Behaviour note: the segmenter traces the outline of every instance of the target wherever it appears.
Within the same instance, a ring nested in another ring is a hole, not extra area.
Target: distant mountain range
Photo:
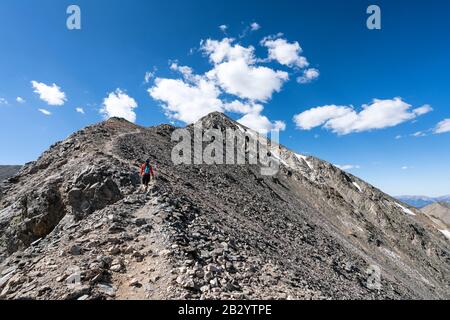
[[[13,176],[20,170],[21,166],[19,165],[0,165],[0,182]]]
[[[400,196],[394,197],[401,201],[417,208],[422,208],[436,202],[443,202],[450,203],[450,195],[447,195],[439,197],[416,196],[415,196],[405,195],[404,196]]]

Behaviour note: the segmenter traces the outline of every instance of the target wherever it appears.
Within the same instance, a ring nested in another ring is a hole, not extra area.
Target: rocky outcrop
[[[275,176],[263,176],[259,165],[174,165],[171,160],[171,134],[177,128],[167,125],[149,128],[139,127],[120,119],[114,118],[76,133],[66,140],[53,146],[35,162],[26,166],[13,182],[8,183],[0,203],[0,298],[9,299],[360,299],[449,299],[449,242],[429,217],[389,196],[374,187],[322,160],[294,153],[282,146],[278,158],[281,168]],[[157,179],[147,195],[139,191],[139,165],[148,157],[156,167]],[[218,112],[203,118],[203,126],[222,130],[233,128],[248,133],[247,129]]]

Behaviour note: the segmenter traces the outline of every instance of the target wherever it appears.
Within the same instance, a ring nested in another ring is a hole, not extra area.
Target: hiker
[[[154,171],[149,159],[148,158],[144,164],[143,163],[140,169],[140,174],[142,177],[142,184],[145,188],[145,192],[147,192],[148,186],[151,180],[152,180],[155,178]]]

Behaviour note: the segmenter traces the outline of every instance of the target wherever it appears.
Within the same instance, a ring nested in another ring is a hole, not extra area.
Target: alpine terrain
[[[145,128],[116,117],[86,128],[55,144],[36,161],[25,166],[2,186],[0,202],[0,299],[344,299],[450,299],[450,246],[447,226],[441,225],[422,212],[384,193],[358,178],[314,157],[297,154],[280,145],[280,171],[274,176],[261,175],[260,165],[186,165],[174,165],[171,159],[172,148],[178,143],[170,140],[175,127],[168,125]],[[212,113],[201,120],[206,129],[237,129],[248,136],[255,133],[220,113]],[[156,168],[156,178],[147,194],[140,190],[139,166],[148,158]],[[192,134],[195,127],[187,126]]]
[[[439,226],[444,230],[443,232],[445,233],[445,230],[449,230],[450,228],[450,203],[443,202],[439,202],[428,205],[420,210],[428,216]]]
[[[13,176],[20,170],[21,166],[7,165],[0,165],[0,183],[4,180]]]

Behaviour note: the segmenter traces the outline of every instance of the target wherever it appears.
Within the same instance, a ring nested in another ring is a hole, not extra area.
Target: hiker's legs
[[[143,179],[143,183],[145,188],[144,187],[144,192],[147,192],[149,183],[150,181],[150,175],[144,175]]]
[[[141,189],[142,191],[146,190],[146,176],[144,176],[146,175],[142,176]]]

